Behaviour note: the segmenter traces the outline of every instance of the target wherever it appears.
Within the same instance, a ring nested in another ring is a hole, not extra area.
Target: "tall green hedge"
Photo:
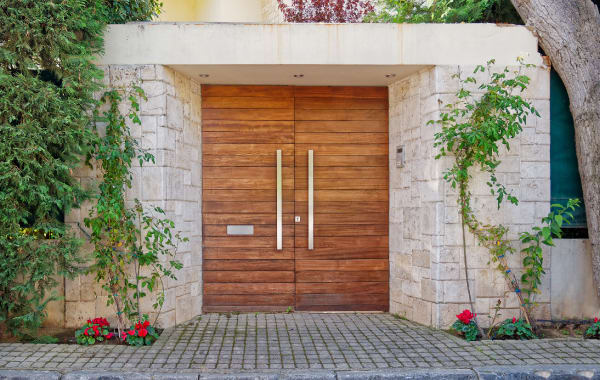
[[[92,126],[91,112],[97,104],[93,95],[101,90],[102,71],[93,64],[93,57],[102,51],[103,44],[102,35],[106,24],[148,20],[159,11],[161,4],[154,0],[0,0],[0,333],[21,334],[40,325],[45,315],[44,311],[57,275],[73,276],[77,271],[79,241],[64,223],[64,215],[89,196],[71,174],[91,150],[95,136]]]

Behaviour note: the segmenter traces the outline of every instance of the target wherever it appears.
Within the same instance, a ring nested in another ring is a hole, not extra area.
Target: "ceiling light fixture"
[[[201,78],[208,78],[209,76],[209,74],[199,74],[198,76]]]
[[[388,74],[385,74],[385,77],[388,78],[392,78],[396,77],[396,74],[392,73]]]
[[[304,76],[304,74],[294,74],[293,77],[296,78],[303,78]]]

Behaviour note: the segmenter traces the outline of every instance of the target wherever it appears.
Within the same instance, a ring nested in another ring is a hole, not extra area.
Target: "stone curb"
[[[542,365],[520,366],[500,366],[478,367],[470,369],[392,369],[368,371],[330,371],[316,370],[259,372],[255,371],[242,372],[162,373],[91,370],[74,371],[65,373],[55,371],[13,370],[0,370],[0,380],[135,380],[288,380],[417,380],[434,379],[465,380],[527,380],[531,379],[548,380],[562,379],[595,380],[600,380],[600,363],[596,365]]]

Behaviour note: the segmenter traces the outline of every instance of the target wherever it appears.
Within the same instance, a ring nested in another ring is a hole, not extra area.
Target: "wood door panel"
[[[387,310],[389,269],[388,204],[388,92],[386,87],[346,87],[236,86],[202,85],[203,237],[203,311],[281,311],[294,304],[299,310],[329,311],[342,310]],[[307,157],[309,148],[314,151],[314,197],[315,249],[307,250],[308,178]],[[276,150],[282,150],[283,250],[276,250]],[[254,225],[253,236],[227,235],[227,225]],[[294,215],[300,216],[300,222],[295,223]]]

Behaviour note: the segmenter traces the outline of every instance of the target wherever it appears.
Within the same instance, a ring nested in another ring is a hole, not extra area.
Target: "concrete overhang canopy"
[[[479,65],[493,58],[500,65],[515,65],[517,57],[525,57],[528,63],[543,64],[537,49],[537,40],[529,30],[521,26],[500,26],[493,24],[267,24],[207,23],[163,23],[147,22],[110,26],[105,34],[105,54],[99,58],[99,64],[157,64],[168,65],[204,83],[227,84],[355,85],[387,85],[422,68],[433,65]]]

